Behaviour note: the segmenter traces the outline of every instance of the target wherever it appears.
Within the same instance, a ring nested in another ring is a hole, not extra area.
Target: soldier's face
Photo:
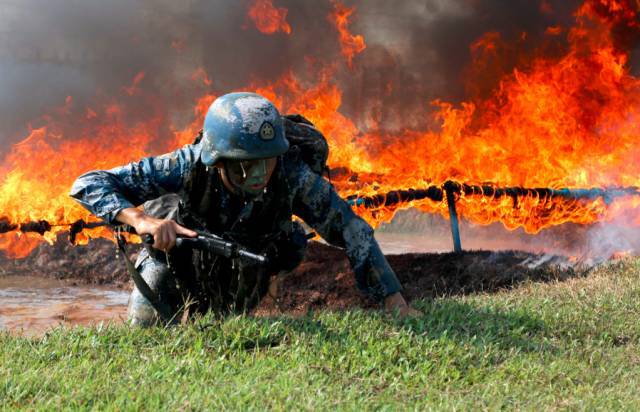
[[[273,158],[241,161],[236,161],[226,160],[224,163],[224,176],[230,185],[233,191],[239,190],[246,194],[253,195],[257,195],[262,192],[267,185],[274,171],[277,164],[277,158]]]

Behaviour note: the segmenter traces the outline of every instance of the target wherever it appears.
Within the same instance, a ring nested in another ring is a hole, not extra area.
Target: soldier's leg
[[[267,292],[270,277],[272,273],[266,268],[256,265],[244,265],[240,263],[238,272],[239,282],[239,286],[236,292],[236,305],[235,310],[238,312],[248,312],[257,306],[262,298]]]
[[[228,311],[238,313],[248,312],[255,308],[263,297],[269,293],[270,283],[274,300],[277,292],[277,284],[272,280],[276,275],[290,273],[300,264],[304,257],[307,245],[307,240],[303,227],[298,223],[293,221],[293,229],[288,236],[284,236],[268,245],[264,252],[270,255],[270,263],[268,267],[242,260],[238,260],[233,264],[219,267],[216,277],[220,287],[221,297],[217,300],[213,296],[211,308],[215,311],[219,308],[223,312]],[[223,303],[221,305],[215,304],[218,300]]]
[[[174,323],[179,321],[179,308],[176,304],[177,298],[177,291],[174,277],[166,263],[160,261],[152,257],[143,249],[136,263],[136,268],[147,283],[153,292],[157,294],[162,301],[167,303],[172,308],[174,316],[172,320]],[[152,305],[141,293],[135,285],[129,299],[128,310],[128,318],[131,325],[145,327],[154,325],[159,322],[160,317]]]
[[[278,304],[278,293],[280,285],[285,278],[289,274],[298,267],[304,258],[307,249],[308,243],[307,237],[304,229],[300,223],[296,222],[292,222],[292,232],[285,240],[277,245],[279,261],[277,266],[271,274],[266,293]]]

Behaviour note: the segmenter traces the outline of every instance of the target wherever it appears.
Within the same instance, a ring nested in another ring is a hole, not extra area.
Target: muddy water
[[[68,282],[37,277],[19,276],[0,276],[0,330],[7,330],[14,334],[39,335],[54,327],[61,325],[67,326],[96,324],[102,322],[122,322],[126,317],[126,307],[129,293],[127,291],[93,286],[76,286]]]
[[[375,237],[379,244],[384,254],[391,254],[439,252],[448,252],[452,250],[451,240],[445,239],[435,238],[426,234],[408,233],[376,232]]]

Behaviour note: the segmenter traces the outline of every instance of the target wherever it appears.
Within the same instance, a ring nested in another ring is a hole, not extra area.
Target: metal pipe
[[[482,196],[498,199],[505,196],[510,196],[514,202],[515,208],[519,197],[536,197],[543,201],[554,198],[563,198],[569,200],[594,200],[601,197],[607,205],[617,198],[632,196],[640,196],[640,188],[635,186],[585,189],[578,188],[574,189],[565,188],[561,189],[510,187],[497,187],[489,185],[473,185],[465,184],[449,181],[439,186],[433,185],[423,189],[400,189],[368,196],[351,195],[346,198],[349,205],[355,207],[363,207],[369,209],[376,209],[424,199],[429,199],[435,202],[442,202],[446,196],[452,223],[452,234],[454,238],[454,248],[460,244],[459,231],[459,219],[455,205],[456,196],[463,195],[467,197]],[[0,217],[0,234],[18,230],[43,234],[51,230],[53,226],[69,226],[69,240],[74,243],[77,234],[86,229],[108,225],[104,222],[86,222],[79,220],[72,223],[50,223],[44,220],[27,222],[21,224],[12,222],[6,217]],[[453,195],[453,200],[448,199]]]
[[[401,203],[405,203],[416,200],[422,200],[427,198],[434,201],[439,202],[443,200],[443,192],[441,188],[436,186],[431,186],[425,189],[407,189],[395,190],[382,194],[376,194],[372,196],[360,197],[356,195],[348,196],[347,201],[350,206],[363,206],[366,208],[376,208],[393,205]]]
[[[454,190],[453,186],[449,184],[444,185],[449,212],[450,221],[452,236],[454,251],[456,253],[462,252],[461,242],[459,230],[459,221],[455,203],[456,202]]]
[[[540,188],[506,187],[497,187],[489,185],[475,185],[463,184],[447,180],[442,186],[430,186],[424,189],[411,189],[393,190],[386,193],[369,196],[359,196],[355,195],[347,196],[347,202],[352,206],[374,209],[387,206],[391,206],[415,200],[430,199],[436,202],[441,202],[444,198],[444,186],[449,187],[452,192],[458,195],[463,194],[468,197],[475,196],[484,196],[497,199],[508,196],[514,199],[514,206],[517,205],[517,199],[523,197],[536,197],[543,201],[558,198],[570,200],[594,200],[602,197],[607,205],[617,198],[629,196],[640,196],[640,188],[634,186],[630,187],[620,187],[584,189],[578,188],[574,189],[564,188],[560,189]]]
[[[0,234],[12,231],[17,230],[19,226],[10,222],[8,218],[4,217],[3,217],[1,218],[0,219]]]

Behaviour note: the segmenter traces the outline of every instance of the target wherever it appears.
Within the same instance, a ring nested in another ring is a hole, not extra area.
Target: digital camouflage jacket
[[[259,250],[261,240],[275,233],[292,233],[292,216],[297,216],[316,231],[328,243],[345,249],[355,275],[358,287],[379,300],[400,290],[401,286],[374,238],[373,229],[352,211],[348,204],[340,198],[328,181],[316,173],[294,152],[289,152],[279,158],[277,167],[264,193],[251,201],[230,193],[224,186],[216,169],[204,167],[200,160],[200,144],[193,144],[161,156],[148,158],[106,171],[93,171],[80,176],[73,185],[70,195],[95,215],[111,223],[122,209],[136,206],[170,193],[177,194],[191,219],[179,223],[204,229],[217,234],[232,233],[234,239],[248,247]]]

